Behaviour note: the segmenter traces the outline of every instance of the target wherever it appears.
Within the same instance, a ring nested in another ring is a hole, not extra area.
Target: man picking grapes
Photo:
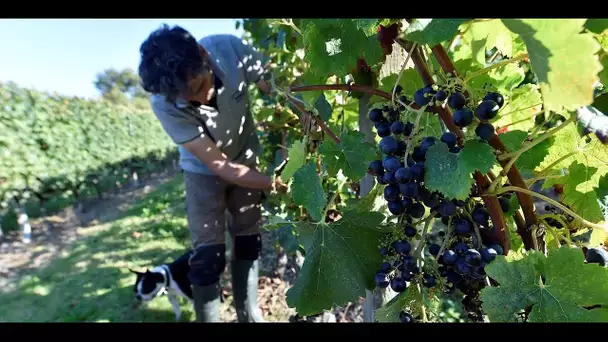
[[[261,62],[262,56],[235,36],[227,35],[215,35],[206,37],[197,42],[189,32],[178,26],[170,28],[166,25],[150,34],[140,47],[141,58],[139,73],[144,89],[152,94],[150,99],[152,108],[165,131],[178,146],[186,189],[187,219],[194,251],[190,261],[190,273],[197,321],[206,322],[219,321],[220,290],[219,279],[225,267],[225,210],[229,210],[232,220],[230,230],[233,237],[233,250],[231,264],[234,300],[239,322],[262,322],[263,318],[257,305],[258,273],[258,260],[261,249],[260,226],[261,211],[260,206],[264,191],[285,189],[280,180],[274,180],[256,170],[260,146],[248,104],[247,85],[255,82],[263,92],[268,93],[270,88],[264,76],[268,74]]]

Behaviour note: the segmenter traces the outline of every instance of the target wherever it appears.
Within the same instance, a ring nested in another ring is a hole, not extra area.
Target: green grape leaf
[[[512,253],[516,253],[522,251],[524,247],[523,242],[517,232],[517,226],[513,217],[514,216],[506,216],[506,223],[509,230],[510,246],[510,250],[509,254]],[[518,196],[511,196],[516,198]]]
[[[283,217],[281,217],[285,215],[280,215],[278,214],[274,216],[263,226],[267,230],[272,230],[279,229],[282,227],[289,225],[295,225],[290,221],[288,220]]]
[[[363,31],[367,36],[373,35],[376,33],[376,29],[378,25],[378,19],[350,19],[356,23],[358,29]]]
[[[566,196],[566,190],[562,196],[565,203],[580,203],[582,212],[576,212],[592,222],[594,217],[598,219],[601,215],[597,205],[582,206],[582,203],[593,203],[593,201],[600,201],[602,197],[597,197],[597,190],[600,185],[601,178],[608,174],[608,150],[599,140],[594,134],[590,136],[591,141],[587,143],[582,138],[581,140],[575,124],[570,124],[558,132],[554,136],[554,144],[548,149],[548,153],[541,164],[537,168],[538,171],[551,167],[551,171],[558,171],[562,169],[569,169],[572,164],[576,162],[585,166],[586,170],[578,171],[584,174],[585,180],[576,186],[575,190]],[[596,196],[589,192],[596,191]],[[551,180],[544,183],[551,184]],[[599,207],[601,210],[601,203]]]
[[[569,167],[567,172],[564,176],[557,178],[549,179],[543,184],[543,188],[547,188],[557,184],[563,185],[563,192],[560,196],[561,202],[569,206],[578,214],[582,217],[592,222],[596,222],[602,220],[603,216],[595,190],[589,181],[598,170],[597,168],[591,167],[575,161]],[[582,183],[585,186],[579,187]]]
[[[380,209],[384,203],[384,198],[382,197],[384,189],[384,187],[376,183],[369,193],[362,197],[352,208],[352,210],[363,212],[380,212],[379,208]]]
[[[479,39],[475,39],[470,43],[471,47],[472,55],[473,59],[479,64],[484,65],[486,64],[486,53],[485,49],[487,41],[487,39],[485,38],[481,38]]]
[[[449,40],[457,33],[460,26],[461,25],[470,19],[446,19],[442,18],[440,19],[415,19],[406,30],[405,35],[405,39],[421,44],[427,44],[432,47],[444,41]]]
[[[597,34],[601,34],[608,30],[608,19],[588,18],[583,26],[588,29],[590,31]]]
[[[331,116],[332,112],[332,108],[330,104],[327,100],[323,92],[318,97],[314,105],[318,112],[320,117],[322,118],[324,122],[327,122]]]
[[[513,89],[519,85],[525,78],[525,73],[523,69],[517,65],[513,64],[508,64],[492,70],[488,73],[475,76],[467,82],[469,89],[473,91],[475,97],[482,98],[488,90],[497,91],[508,97]],[[461,74],[465,75],[469,72],[473,72],[483,68],[482,64],[469,58],[461,60],[455,63],[456,68]]]
[[[521,87],[516,89],[512,92],[511,96],[501,109],[496,120],[493,124],[496,128],[503,127],[510,124],[509,130],[514,130],[527,131],[533,127],[534,127],[534,117],[542,108],[542,98],[537,85],[531,84],[526,84]]]
[[[471,44],[461,44],[454,48],[454,52],[449,52],[455,64],[456,69],[460,74],[464,75],[467,71],[471,70],[473,60],[471,56],[473,55]],[[476,64],[482,69],[484,64]]]
[[[470,36],[472,41],[484,41],[484,45],[482,50],[484,57],[481,63],[485,65],[485,53],[495,47],[504,55],[509,56],[513,55],[513,47],[511,33],[499,19],[492,19],[494,20],[482,21],[473,23],[466,32],[465,36]]]
[[[301,167],[294,173],[292,182],[290,184],[290,191],[294,202],[298,205],[304,206],[312,218],[318,222],[322,220],[322,215],[326,202],[325,194],[321,184],[320,178],[317,172],[316,166],[313,161],[309,161],[308,163]]]
[[[608,174],[604,174],[598,181],[598,187],[595,188],[596,195],[598,199],[598,202],[604,216],[604,221],[608,222]]]
[[[342,121],[344,121],[344,128],[348,130],[357,130],[359,126],[358,124],[359,120],[358,107],[358,101],[350,101],[344,105],[338,105],[334,111],[339,113],[339,115],[333,115],[330,123],[336,126],[340,131],[342,128]],[[340,118],[343,114],[344,119]]]
[[[530,306],[533,307],[528,318],[528,322],[608,322],[608,310],[601,308],[586,310],[589,305],[608,305],[608,270],[596,264],[584,264],[584,254],[577,248],[563,247],[549,250],[547,257],[535,251],[524,254],[514,253],[507,256],[499,256],[485,268],[487,274],[499,283],[499,287],[487,287],[481,290],[482,307],[491,322],[515,322],[517,313]]]
[[[404,70],[399,83],[402,86],[403,90],[402,92],[412,98],[414,93],[419,89],[425,86],[424,85],[416,70],[412,68]],[[380,80],[380,85],[379,89],[392,94],[393,86],[394,88],[398,75],[399,74],[392,74],[385,77]]]
[[[443,143],[437,143],[429,148],[426,155],[425,170],[425,184],[426,188],[432,191],[439,191],[447,197],[464,200],[469,196],[473,182],[472,173],[477,170],[483,173],[488,172],[496,162],[492,147],[486,143],[475,140],[470,140],[465,143],[461,152],[457,154],[449,152],[447,145]]]
[[[598,78],[597,75],[601,69],[596,53],[601,47],[591,34],[581,33],[585,19],[502,19],[503,23],[512,31],[520,35],[526,45],[529,55],[532,68],[538,78],[545,105],[549,110],[560,112],[564,109],[569,110],[574,110],[582,106],[591,104],[593,100],[593,88]]]
[[[450,198],[462,199],[466,199],[470,192],[472,181],[470,173],[459,168],[458,158],[457,154],[450,153],[446,145],[442,143],[437,143],[428,149],[426,156],[425,167],[425,187],[429,190],[434,191],[438,191]]]
[[[336,176],[341,169],[345,176],[352,180],[359,180],[366,174],[369,163],[377,159],[376,149],[373,144],[366,142],[363,134],[357,131],[350,130],[342,133],[340,137],[341,141],[337,144],[330,140],[324,141],[318,150],[323,156],[323,161],[326,165],[328,171],[331,176]]]
[[[602,68],[601,72],[599,72],[598,76],[600,81],[604,86],[608,86],[608,53],[604,53],[600,58],[600,63],[601,61]]]
[[[539,171],[544,169],[550,167],[554,170],[560,170],[564,168],[568,168],[571,163],[579,158],[588,151],[593,154],[595,152],[601,156],[601,150],[596,150],[594,144],[591,144],[585,147],[581,144],[585,143],[582,141],[575,125],[571,124],[554,134],[554,143],[549,147],[547,155],[537,169]],[[594,158],[588,158],[584,162],[591,166],[596,166],[594,162]],[[580,149],[580,154],[576,153]],[[571,157],[567,157],[568,153]]]
[[[506,95],[509,95],[513,89],[519,85],[525,78],[525,74],[524,69],[515,64],[507,64],[507,65],[497,68],[491,71],[488,75],[493,81],[492,82],[499,92]]]
[[[286,165],[281,174],[281,178],[283,182],[288,182],[297,170],[302,166],[303,166],[306,160],[306,142],[303,140],[296,140],[288,150],[288,154],[289,160]]]
[[[597,39],[601,46],[604,51],[608,50],[608,34],[594,34],[595,38]],[[599,53],[602,54],[603,54],[601,50]]]
[[[297,223],[297,230],[299,234],[299,239],[306,252],[306,258],[299,275],[294,285],[287,293],[287,302],[290,307],[295,307],[298,313],[303,316],[315,314],[331,308],[335,304],[342,305],[348,302],[356,302],[361,297],[365,297],[365,289],[372,289],[374,285],[374,275],[382,259],[377,248],[379,241],[385,235],[377,228],[384,218],[381,213],[373,212],[364,213],[353,211],[347,211],[340,220],[329,224],[321,223],[316,224],[301,222]]]
[[[310,73],[314,77],[327,77],[333,75],[342,77],[350,73],[357,65],[357,58],[364,58],[369,66],[373,66],[382,60],[383,53],[379,42],[375,36],[367,37],[364,32],[358,29],[356,23],[349,19],[335,20],[324,20],[316,19],[306,26],[303,39],[306,50],[305,60],[311,64],[305,75]]]
[[[554,137],[550,137],[520,155],[515,164],[518,169],[528,171],[532,171],[543,162],[544,158],[549,154],[549,149],[556,139]],[[515,130],[504,133],[498,135],[509,152],[514,152],[522,148],[524,142],[528,135],[526,132],[519,130]]]
[[[438,115],[435,115],[431,113],[424,112],[420,120],[420,126],[426,136],[433,136],[439,139],[443,133],[441,124],[441,120]],[[414,120],[410,116],[409,120]]]
[[[468,170],[472,173],[476,170],[485,173],[489,171],[496,162],[496,158],[494,154],[494,149],[487,143],[477,140],[469,140],[464,145],[462,150],[459,154],[460,159],[459,161],[464,169]]]
[[[285,225],[281,226],[277,232],[278,235],[277,240],[280,245],[284,250],[286,254],[293,254],[298,251],[300,246],[297,237],[294,226],[292,225]]]

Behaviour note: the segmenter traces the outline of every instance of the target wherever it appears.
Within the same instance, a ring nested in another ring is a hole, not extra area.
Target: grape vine
[[[281,174],[290,187],[288,193],[267,203],[268,228],[288,232],[290,246],[305,253],[305,261],[294,286],[287,292],[287,302],[302,315],[309,315],[365,297],[368,290],[389,288],[397,295],[375,311],[375,321],[412,323],[443,321],[438,303],[447,296],[458,298],[469,322],[539,322],[608,321],[604,291],[608,278],[605,244],[608,240],[608,155],[605,124],[608,114],[607,76],[608,26],[606,20],[564,19],[557,20],[529,19],[286,19],[274,20],[248,19],[244,21],[246,38],[269,56],[274,75],[272,96],[259,96],[251,103],[262,134],[268,136],[262,166]],[[375,184],[369,192],[361,192],[360,182],[372,176]],[[362,123],[370,122],[373,132],[364,131]]]
[[[177,150],[165,133],[151,111],[111,103],[107,101],[97,101],[61,96],[24,89],[12,83],[0,84],[0,129],[3,133],[0,143],[0,222],[4,228],[16,227],[17,219],[11,209],[20,210],[24,214],[26,204],[36,204],[43,215],[46,203],[63,204],[75,200],[81,204],[83,199],[91,196],[100,197],[106,192],[131,181],[135,171],[142,178],[152,172],[169,168],[177,157]]]

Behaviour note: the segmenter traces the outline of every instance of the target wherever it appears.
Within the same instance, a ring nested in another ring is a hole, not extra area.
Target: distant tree
[[[120,103],[124,103],[131,100],[142,99],[147,99],[148,95],[141,86],[139,77],[136,72],[129,68],[124,69],[120,71],[110,68],[96,75],[96,79],[94,80],[94,84],[104,98],[113,102]]]

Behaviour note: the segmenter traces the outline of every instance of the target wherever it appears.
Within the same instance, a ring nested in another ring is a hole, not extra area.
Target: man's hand
[[[283,183],[281,178],[279,175],[271,176],[271,183],[272,185],[270,189],[264,189],[262,197],[263,201],[267,201],[270,203],[274,203],[278,204],[281,196],[286,193],[288,189],[287,185]]]
[[[282,182],[282,180],[280,176],[276,176],[274,179],[273,183],[272,190],[273,193],[282,194],[286,193],[288,189],[288,186]]]

